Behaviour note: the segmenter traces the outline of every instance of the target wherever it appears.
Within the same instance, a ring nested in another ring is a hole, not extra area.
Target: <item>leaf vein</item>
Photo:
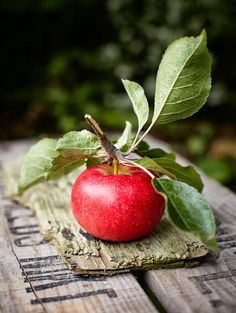
[[[166,104],[169,97],[173,88],[177,81],[181,72],[182,72],[184,68],[195,52],[196,52],[200,45],[202,41],[200,39],[199,42],[195,49],[193,51],[189,56],[182,66],[179,72],[169,90],[169,91],[166,96],[164,102],[163,100],[163,104],[159,112],[159,113],[156,118],[158,118],[158,117],[162,110],[165,104]]]
[[[173,87],[173,90],[177,90],[186,88],[194,86],[194,83],[192,83],[190,84],[184,85],[176,87]]]
[[[201,88],[200,92],[195,95],[194,96],[183,99],[176,101],[170,102],[166,102],[166,104],[176,104],[188,101],[193,99],[197,97],[201,94],[202,89]],[[181,112],[186,110],[181,110],[183,111],[175,112],[175,114]],[[174,112],[170,113],[173,114],[173,113]]]
[[[193,72],[189,74],[184,75],[180,75],[179,78],[182,78],[180,79],[184,78],[195,75],[195,74],[199,72],[200,71],[196,71],[194,72]],[[194,53],[196,51],[195,49]],[[197,46],[197,48],[198,48],[198,47]],[[187,63],[187,62],[186,61],[186,63]]]

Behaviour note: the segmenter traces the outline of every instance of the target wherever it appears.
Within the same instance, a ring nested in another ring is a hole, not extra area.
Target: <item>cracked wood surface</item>
[[[124,274],[113,277],[84,277],[77,275],[66,267],[62,259],[58,254],[56,248],[45,240],[39,231],[37,220],[31,209],[8,200],[3,196],[2,181],[0,181],[0,288],[0,313],[32,313],[53,312],[64,313],[69,312],[88,313],[92,312],[99,313],[148,312],[153,313],[158,312],[132,274]],[[19,153],[23,152],[28,145],[23,142],[16,144],[6,144],[0,145],[0,161],[12,158],[16,158]]]

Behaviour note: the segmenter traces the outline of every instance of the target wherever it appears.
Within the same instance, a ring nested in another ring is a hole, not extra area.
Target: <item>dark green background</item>
[[[126,78],[142,83],[151,104],[153,98],[156,72],[162,54],[169,43],[175,39],[185,35],[198,35],[204,27],[208,35],[208,46],[213,58],[213,88],[207,105],[197,114],[188,120],[157,128],[152,132],[156,136],[169,141],[181,152],[197,163],[211,175],[235,188],[235,157],[230,151],[236,150],[236,133],[235,129],[236,107],[236,67],[235,54],[236,32],[236,1],[232,0],[141,0],[27,0],[3,0],[0,5],[0,29],[1,43],[0,56],[1,82],[0,86],[1,116],[0,140],[22,138],[43,135],[54,135],[74,129],[86,127],[83,119],[84,113],[89,113],[99,120],[105,129],[120,130],[124,125],[125,119],[130,119],[135,125],[136,121],[131,109],[131,104],[120,82],[120,78]]]

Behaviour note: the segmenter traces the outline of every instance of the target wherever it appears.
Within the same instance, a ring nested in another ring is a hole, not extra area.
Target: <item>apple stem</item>
[[[113,173],[116,174],[118,174],[119,168],[119,163],[118,159],[114,159],[113,163],[114,169]]]
[[[87,114],[84,117],[87,122],[91,127],[97,136],[100,141],[103,148],[107,153],[109,157],[109,158],[108,162],[112,164],[113,162],[114,164],[114,172],[117,171],[118,173],[118,159],[117,155],[119,155],[119,151],[112,143],[107,137],[98,124],[92,117],[91,115]]]

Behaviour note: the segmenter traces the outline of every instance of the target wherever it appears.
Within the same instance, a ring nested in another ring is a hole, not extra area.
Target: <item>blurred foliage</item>
[[[171,144],[174,149],[175,150],[189,159],[200,168],[209,176],[227,185],[236,191],[236,146],[235,125],[226,122],[221,124],[207,120],[200,120],[199,118],[193,117],[193,118],[179,122],[172,123],[171,125],[164,125],[157,130],[156,135],[160,137]]]
[[[0,31],[1,39],[0,66],[2,77],[0,88],[0,98],[2,110],[0,119],[2,128],[0,139],[7,139],[29,137],[44,133],[55,134],[85,127],[83,116],[87,112],[93,115],[107,129],[120,130],[124,125],[126,118],[136,123],[129,100],[120,82],[120,78],[126,78],[142,83],[151,104],[153,100],[156,71],[162,55],[169,42],[184,35],[198,35],[203,28],[207,29],[208,45],[213,57],[213,88],[207,105],[196,115],[194,119],[208,121],[199,125],[197,131],[192,129],[193,122],[187,123],[176,123],[158,129],[158,135],[172,138],[188,156],[200,160],[207,151],[207,147],[218,134],[218,124],[221,130],[222,123],[235,124],[236,78],[235,44],[236,40],[236,0],[107,0],[103,1],[95,0],[2,0],[0,4]],[[181,146],[183,132],[191,136],[183,140],[185,144]]]
[[[233,170],[233,168],[230,161],[224,158],[217,159],[211,158],[202,158],[202,160],[198,161],[197,165],[209,176],[223,183],[227,183],[228,181],[232,179],[233,173],[232,168]]]

